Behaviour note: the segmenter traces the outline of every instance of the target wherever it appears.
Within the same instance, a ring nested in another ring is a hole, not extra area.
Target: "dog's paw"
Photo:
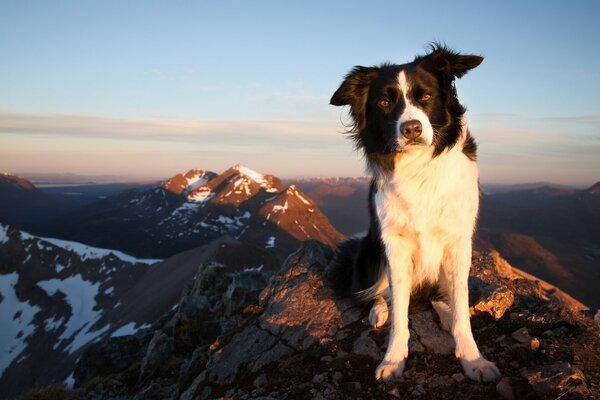
[[[381,381],[389,381],[395,378],[401,377],[405,366],[406,360],[403,360],[399,362],[390,362],[384,360],[378,367],[375,372],[375,376],[376,380]]]
[[[480,382],[489,382],[497,380],[502,376],[499,370],[493,362],[487,360],[482,356],[474,361],[468,361],[461,358],[461,363],[466,376],[473,380]]]
[[[385,300],[381,299],[376,300],[371,309],[369,315],[369,322],[372,327],[378,328],[384,325],[387,321],[389,316],[389,312],[387,304]]]

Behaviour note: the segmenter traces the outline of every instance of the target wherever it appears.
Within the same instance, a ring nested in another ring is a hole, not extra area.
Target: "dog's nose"
[[[402,136],[410,140],[416,139],[418,137],[422,134],[422,125],[420,121],[416,120],[411,120],[405,122],[401,124],[400,129]]]

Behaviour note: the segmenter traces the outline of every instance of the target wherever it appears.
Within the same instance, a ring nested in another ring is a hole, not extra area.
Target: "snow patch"
[[[270,185],[268,181],[265,176],[253,170],[242,165],[238,164],[232,168],[256,182],[268,192],[277,192],[278,190]]]
[[[148,324],[143,324],[137,327],[135,322],[131,322],[127,324],[122,326],[116,330],[111,334],[111,337],[117,337],[131,335],[135,334],[138,330],[149,328],[152,325]]]
[[[74,372],[73,372],[65,379],[64,383],[65,385],[68,389],[72,389],[74,386],[75,381],[74,376]]]
[[[274,205],[272,209],[275,212],[285,212],[288,208],[288,204],[287,199],[284,204],[285,205]]]
[[[112,255],[123,261],[131,263],[153,264],[162,261],[158,259],[139,259],[128,255],[119,251],[92,247],[81,243],[51,238],[36,237],[21,231],[21,236],[22,240],[35,239],[49,243],[53,245],[75,253],[79,255],[83,261],[90,259],[100,259],[107,256]],[[38,243],[38,247],[43,244]]]
[[[270,236],[267,241],[265,247],[266,248],[273,248],[275,247],[275,243],[276,239],[274,236]]]
[[[29,304],[29,302],[21,302],[16,295],[15,286],[18,281],[18,274],[14,272],[6,275],[0,275],[0,293],[2,293],[3,299],[0,303],[0,344],[0,376],[16,357],[22,353],[26,346],[25,340],[36,329],[32,323],[34,316],[40,309],[39,307]]]
[[[202,186],[207,183],[210,179],[204,171],[197,171],[193,176],[186,178],[185,189],[185,193],[189,193]]]
[[[209,188],[205,187],[201,187],[196,190],[192,192],[192,194],[188,196],[188,199],[195,202],[200,203],[205,203],[215,197],[215,193],[212,192]]]
[[[63,280],[55,279],[37,282],[37,285],[45,291],[49,296],[53,296],[57,291],[61,291],[66,297],[66,300],[71,308],[72,315],[67,322],[64,331],[58,339],[63,340],[72,339],[71,343],[64,349],[71,353],[88,343],[96,339],[107,330],[109,329],[109,325],[103,327],[95,331],[91,331],[92,327],[101,317],[101,310],[95,310],[96,306],[95,298],[98,294],[100,283],[94,283],[84,280],[81,273]]]
[[[311,204],[306,198],[301,195],[299,191],[295,190],[294,190],[294,194],[304,203],[308,205],[312,205]],[[295,189],[295,187],[293,188]]]
[[[0,224],[0,244],[6,243],[9,239],[8,234],[8,226],[7,226]]]

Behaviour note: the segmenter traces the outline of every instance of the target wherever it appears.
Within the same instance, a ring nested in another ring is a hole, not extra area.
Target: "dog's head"
[[[480,64],[484,58],[474,55],[462,55],[435,43],[427,55],[418,57],[411,63],[400,65],[385,64],[377,67],[367,67],[357,66],[348,74],[342,84],[331,98],[331,104],[336,106],[349,105],[353,124],[352,132],[357,144],[366,154],[375,156],[392,154],[409,150],[413,146],[433,146],[433,156],[441,154],[445,149],[453,146],[459,138],[461,130],[461,118],[465,110],[458,100],[454,85],[455,78],[459,78]]]

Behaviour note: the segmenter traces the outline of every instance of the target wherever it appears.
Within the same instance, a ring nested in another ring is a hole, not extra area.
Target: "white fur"
[[[466,375],[473,379],[487,381],[496,379],[500,375],[498,369],[481,355],[473,338],[469,320],[467,280],[471,262],[471,242],[479,204],[478,171],[476,163],[463,154],[462,149],[466,133],[466,122],[461,137],[454,147],[432,159],[432,146],[410,146],[396,156],[396,163],[393,176],[387,179],[380,179],[375,198],[376,212],[389,265],[386,275],[368,292],[372,294],[386,292],[388,285],[391,308],[391,323],[389,344],[384,358],[376,372],[376,379],[387,380],[402,374],[408,352],[408,303],[412,289],[425,282],[438,283],[442,291],[447,294],[451,321],[445,321],[454,337],[456,345],[455,354],[461,361]],[[382,303],[379,299],[375,304],[372,322],[379,326],[384,316]],[[400,75],[400,84],[406,89],[407,83],[403,71]],[[418,113],[411,111],[410,118],[418,117]]]
[[[405,122],[413,120],[418,120],[422,125],[422,131],[420,138],[424,140],[426,145],[431,145],[433,141],[433,128],[426,114],[408,98],[408,93],[410,90],[410,83],[406,76],[405,72],[401,71],[398,76],[398,81],[399,87],[404,99],[405,107],[397,123],[398,137],[402,146],[405,140],[400,133],[400,125]]]

